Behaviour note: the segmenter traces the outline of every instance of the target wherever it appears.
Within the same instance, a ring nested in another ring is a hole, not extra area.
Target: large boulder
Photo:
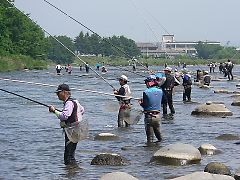
[[[234,178],[230,176],[223,175],[213,174],[205,172],[194,172],[194,173],[183,176],[176,178],[170,180],[234,180]]]
[[[151,160],[152,161],[159,163],[167,164],[172,165],[183,165],[199,163],[201,160],[201,155],[198,149],[192,146],[192,145],[180,143],[176,143],[176,144],[169,145],[158,150],[153,156]]]
[[[229,175],[230,177],[231,173],[228,167],[221,163],[216,162],[212,162],[208,164],[207,165],[204,170],[204,172],[208,172],[214,174],[216,174]]]
[[[128,174],[124,172],[111,172],[113,173],[108,173],[104,175],[99,179],[102,180],[138,180],[137,178],[133,177],[134,176]]]
[[[205,104],[201,105],[196,108],[195,109],[191,114],[194,115],[200,115],[204,116],[208,115],[213,116],[231,116],[234,114],[229,110],[228,110],[224,104],[217,103],[217,104],[212,102],[208,102]]]
[[[210,144],[203,144],[198,148],[201,154],[204,155],[212,155],[216,153],[216,152],[220,152],[216,150],[218,149],[217,148]]]
[[[101,134],[97,134],[94,139],[96,140],[109,141],[113,141],[121,139],[116,135],[111,133],[99,133]]]
[[[100,153],[102,154],[99,154],[95,157],[94,158],[91,162],[91,165],[104,165],[117,166],[121,166],[130,164],[128,160],[125,158],[117,154],[104,153]]]

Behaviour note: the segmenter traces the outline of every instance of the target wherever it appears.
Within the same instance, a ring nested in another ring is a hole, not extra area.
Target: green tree
[[[65,64],[72,63],[74,59],[74,55],[65,48],[58,42],[52,37],[48,37],[48,42],[49,40],[50,47],[48,51],[48,58],[52,60],[57,63]],[[66,36],[53,36],[69,49],[74,52],[74,44],[72,39]]]
[[[223,47],[219,45],[207,44],[208,43],[199,42],[195,47],[197,51],[198,55],[199,58],[206,59],[213,58],[218,52],[219,51],[223,49]]]
[[[7,1],[1,0],[0,7],[0,18],[1,22],[0,29],[0,54],[18,54],[27,55],[36,58],[40,55],[45,54],[47,50],[48,46],[44,33],[40,27],[30,20],[31,19],[15,8],[9,3]]]

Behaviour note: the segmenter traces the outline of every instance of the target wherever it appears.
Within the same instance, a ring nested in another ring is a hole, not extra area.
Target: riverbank
[[[0,56],[0,72],[19,71],[26,69],[33,70],[31,69],[36,69],[40,70],[47,69],[48,65],[53,63],[52,62],[44,60],[36,60],[28,56],[20,55],[10,55],[8,56]],[[155,66],[164,66],[165,64],[170,65],[178,66],[178,64],[195,65],[206,65],[210,63],[210,62],[219,63],[223,63],[227,61],[227,59],[215,60],[210,59],[206,60],[202,59],[174,59],[154,58],[141,58],[137,59],[136,64],[140,63],[144,65]],[[81,64],[83,67],[84,65],[83,61],[87,63],[91,66],[95,66],[96,64],[116,66],[127,66],[133,64],[133,61],[129,59],[125,58],[117,57],[110,57],[84,56],[79,58],[81,59],[80,61],[77,57],[75,60],[72,64],[78,66]],[[240,64],[240,59],[234,59],[232,60],[234,64]]]
[[[47,69],[48,64],[50,64],[46,61],[42,60],[36,60],[28,56],[20,55],[10,55],[8,56],[0,56],[0,72],[18,71],[26,69],[33,70],[31,69],[36,69],[40,70]]]
[[[173,65],[177,66],[179,63],[182,64],[184,63],[188,65],[206,65],[210,63],[210,62],[217,63],[223,63],[227,61],[227,59],[206,59],[208,60],[202,59],[193,58],[195,59],[188,58],[182,59],[175,59],[157,58],[140,58],[136,60],[144,65],[148,64],[150,66],[162,66],[166,64],[169,65]],[[80,59],[84,61],[89,64],[89,65],[94,66],[98,63],[101,64],[105,64],[113,66],[117,66],[122,65],[120,66],[125,66],[129,65],[133,63],[130,59],[117,57],[100,57],[90,56],[92,57],[87,56],[80,57]],[[77,57],[74,62],[74,64],[79,65],[84,65]],[[234,64],[240,64],[240,59],[234,59],[232,60]]]

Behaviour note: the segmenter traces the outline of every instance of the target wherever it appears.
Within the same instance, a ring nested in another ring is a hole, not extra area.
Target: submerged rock
[[[117,135],[110,133],[101,133],[97,135],[96,135],[94,139],[95,140],[110,141],[119,140],[120,139]]]
[[[229,91],[225,89],[217,89],[219,90],[214,90],[214,93],[228,93],[226,94],[230,93],[234,93],[231,91]]]
[[[226,175],[230,176],[231,174],[231,173],[228,167],[221,163],[216,162],[212,162],[208,164],[207,164],[206,168],[205,166],[204,172],[208,172],[214,174],[219,174]]]
[[[175,144],[169,145],[165,147],[162,148],[155,153],[152,158],[151,161],[157,162],[170,165],[183,165],[199,163],[201,160],[201,155],[198,149],[188,144],[177,143]]]
[[[204,155],[212,155],[216,153],[217,151],[217,147],[216,149],[213,145],[209,144],[203,144],[198,148],[201,154]]]
[[[234,106],[240,106],[240,100],[237,100],[233,101],[231,105]]]
[[[231,116],[234,114],[229,110],[228,110],[224,104],[210,102],[206,102],[208,103],[201,105],[196,108],[195,109],[191,114],[194,115],[200,115],[204,116],[206,115],[215,116]]]
[[[238,135],[228,134],[223,134],[215,138],[218,140],[228,141],[229,140],[240,140],[240,137]]]
[[[91,162],[91,165],[106,165],[117,166],[121,166],[130,164],[128,160],[125,158],[117,154],[103,153],[100,154],[95,157],[94,158]]]
[[[183,176],[176,178],[170,180],[234,180],[234,178],[230,176],[224,175],[213,174],[205,172],[194,172],[194,173]]]
[[[133,176],[128,174],[124,172],[111,172],[113,173],[108,173],[104,175],[99,179],[101,180],[139,180]]]

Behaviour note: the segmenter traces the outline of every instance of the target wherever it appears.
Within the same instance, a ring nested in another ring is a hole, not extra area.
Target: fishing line
[[[53,87],[59,87],[56,85],[54,85],[43,83],[32,82],[20,80],[5,78],[1,78],[0,76],[0,80],[7,81],[17,82],[22,83],[31,84],[40,86]],[[119,97],[125,98],[128,97],[129,99],[129,96],[116,95],[114,94],[102,92],[99,91],[87,90],[76,88],[70,88],[73,90],[87,92],[99,94],[104,95]],[[137,98],[131,97],[130,98],[135,100],[139,100],[141,98]]]
[[[71,50],[61,42],[55,37],[53,36],[47,31],[43,28],[39,26],[42,30],[50,36],[60,44],[72,54],[76,57],[82,62],[86,65],[88,66],[88,64],[80,58],[79,57],[78,55],[77,55]],[[96,71],[92,68],[89,66],[90,69],[94,72],[101,78],[110,86],[114,89],[115,89],[113,85],[112,85],[102,76]],[[11,5],[23,14],[28,18],[30,19],[29,16],[28,16],[22,12],[7,0]],[[31,21],[38,26],[32,19]]]
[[[115,45],[103,38],[97,33],[91,29],[89,28],[85,25],[68,14],[51,3],[46,0],[42,0],[44,1],[51,6],[71,19],[79,24],[88,30],[102,39],[116,49],[125,55],[129,58],[136,62],[142,66],[147,70],[149,71],[150,70],[135,58],[131,56],[121,49]]]
[[[5,90],[0,88],[1,91],[14,95],[22,98],[30,101],[38,104],[46,107],[49,107],[49,105],[43,103],[29,98],[15,93]],[[55,109],[59,111],[61,110]]]

